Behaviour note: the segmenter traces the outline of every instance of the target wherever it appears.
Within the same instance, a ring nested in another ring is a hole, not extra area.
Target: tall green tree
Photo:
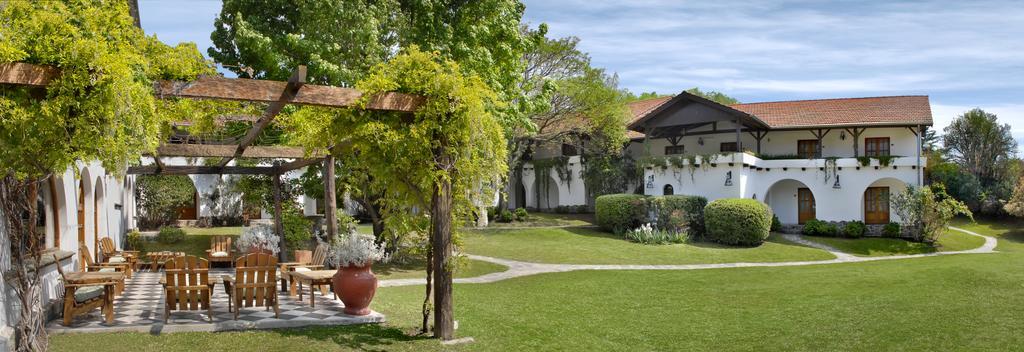
[[[11,252],[13,278],[9,278],[19,299],[16,331],[17,351],[44,351],[47,344],[40,292],[38,271],[28,269],[39,264],[45,240],[33,227],[39,212],[35,203],[40,183],[80,162],[100,161],[107,170],[117,172],[145,152],[155,150],[171,118],[187,118],[175,114],[189,109],[178,109],[176,101],[159,102],[153,94],[152,84],[155,79],[193,80],[198,74],[215,72],[190,43],[171,48],[153,37],[147,37],[134,23],[125,1],[109,0],[69,0],[65,1],[9,1],[0,6],[0,63],[23,62],[59,67],[61,73],[44,88],[0,86],[0,204],[4,218],[2,233],[6,235]]]
[[[979,108],[975,108],[962,114],[953,120],[951,124],[944,129],[943,144],[949,160],[958,164],[963,170],[976,176],[985,187],[995,182],[1005,175],[1009,162],[1017,152],[1017,144],[1011,134],[1011,128],[1009,124],[999,124],[996,114],[986,112]]]
[[[703,91],[697,87],[686,90],[687,93],[693,94],[707,99],[726,106],[740,103],[741,102],[737,99],[720,92],[716,91]]]

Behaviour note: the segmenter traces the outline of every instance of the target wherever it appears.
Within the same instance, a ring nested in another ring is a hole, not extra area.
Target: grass
[[[1019,326],[1024,322],[1024,300],[1021,295],[1024,259],[1024,231],[1010,224],[963,224],[970,230],[999,237],[1001,253],[946,256],[872,262],[769,268],[739,268],[687,271],[582,271],[531,276],[489,284],[455,285],[455,317],[459,322],[458,337],[472,336],[476,343],[446,348],[434,341],[408,336],[418,325],[423,287],[380,288],[373,307],[388,315],[388,323],[377,326],[339,327],[221,333],[187,333],[154,335],[140,333],[54,335],[51,340],[52,351],[104,350],[109,351],[159,350],[164,351],[222,350],[260,351],[437,350],[501,351],[510,350],[569,350],[592,351],[642,350],[719,351],[813,351],[856,350],[944,351],[1017,350],[1024,342]]]
[[[379,280],[396,279],[425,278],[425,264],[421,261],[414,262],[375,264],[372,269]],[[455,278],[464,278],[475,277],[493,273],[507,271],[508,267],[498,264],[470,259],[466,259],[461,266],[456,269]]]
[[[568,214],[546,213],[534,212],[536,213],[530,213],[525,221],[515,221],[507,223],[498,222],[493,219],[489,222],[489,228],[529,227],[577,226],[591,226],[595,224],[594,214]]]
[[[205,251],[210,248],[210,236],[224,235],[236,237],[241,234],[242,227],[217,227],[207,228],[185,227],[186,236],[181,242],[170,244],[164,244],[156,241],[154,237],[152,241],[143,242],[143,254],[148,252],[169,251],[175,251],[184,252],[188,255],[192,255],[202,257],[206,255]]]
[[[875,257],[880,256],[903,255],[922,254],[946,251],[959,251],[977,248],[985,243],[983,238],[963,233],[958,231],[951,230],[940,236],[935,246],[924,243],[907,241],[902,239],[872,237],[855,239],[845,238],[817,237],[807,236],[803,237],[808,240],[827,245],[843,252],[858,256]]]
[[[466,252],[473,254],[540,263],[595,264],[683,264],[749,262],[772,262],[834,259],[832,255],[824,251],[796,244],[774,235],[765,243],[758,247],[740,248],[702,242],[666,245],[646,245],[626,241],[621,237],[592,228],[551,228],[469,231],[463,240]]]

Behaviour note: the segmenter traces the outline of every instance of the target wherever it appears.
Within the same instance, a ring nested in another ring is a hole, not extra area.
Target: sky
[[[998,115],[1001,122],[1009,123],[1017,140],[1024,144],[1024,6],[1012,1],[672,1],[526,0],[525,22],[533,27],[546,22],[551,37],[579,36],[581,49],[591,54],[592,64],[618,74],[620,86],[636,93],[655,91],[668,95],[693,87],[720,91],[745,102],[896,95],[930,95],[935,126],[940,130],[959,114],[976,106]],[[186,41],[195,42],[203,54],[211,44],[209,37],[221,1],[176,1],[140,0],[142,29],[170,44]]]

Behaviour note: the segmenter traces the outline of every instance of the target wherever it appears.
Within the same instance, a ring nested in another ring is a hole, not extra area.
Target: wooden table
[[[150,261],[150,270],[154,272],[164,265],[166,261],[175,257],[182,256],[186,253],[180,252],[161,251],[163,252],[150,252],[146,254]]]
[[[104,296],[106,300],[103,305],[102,312],[108,324],[112,324],[114,320],[113,303],[114,295],[108,293],[112,292],[118,283],[123,283],[125,276],[123,272],[75,272],[65,274],[63,278],[65,283],[79,285],[104,285],[106,290],[110,290]]]
[[[297,294],[295,281],[291,279],[289,274],[297,267],[307,264],[303,262],[284,262],[282,263],[278,263],[279,269],[279,273],[278,277],[281,282],[281,291],[289,291],[290,296],[295,297]]]
[[[315,307],[315,299],[314,288],[317,286],[327,285],[331,287],[331,291],[335,291],[332,284],[332,279],[337,270],[316,270],[314,271],[293,271],[289,273],[290,277],[296,282],[298,283],[298,291],[299,301],[302,301],[302,283],[304,282],[309,284],[311,292],[310,293],[310,301],[311,307]],[[326,291],[322,293],[326,296]]]

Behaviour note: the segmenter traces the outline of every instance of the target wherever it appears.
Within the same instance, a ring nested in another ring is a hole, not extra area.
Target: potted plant
[[[345,305],[344,312],[351,315],[366,315],[370,313],[369,306],[375,294],[378,281],[371,269],[374,262],[380,262],[386,259],[384,247],[376,244],[373,237],[352,231],[346,236],[338,236],[332,244],[330,252],[332,263],[339,268],[331,280],[335,291]]]
[[[262,253],[276,255],[279,251],[280,238],[275,233],[271,226],[264,224],[255,224],[257,225],[245,227],[241,235],[236,242],[236,246],[241,253]]]

